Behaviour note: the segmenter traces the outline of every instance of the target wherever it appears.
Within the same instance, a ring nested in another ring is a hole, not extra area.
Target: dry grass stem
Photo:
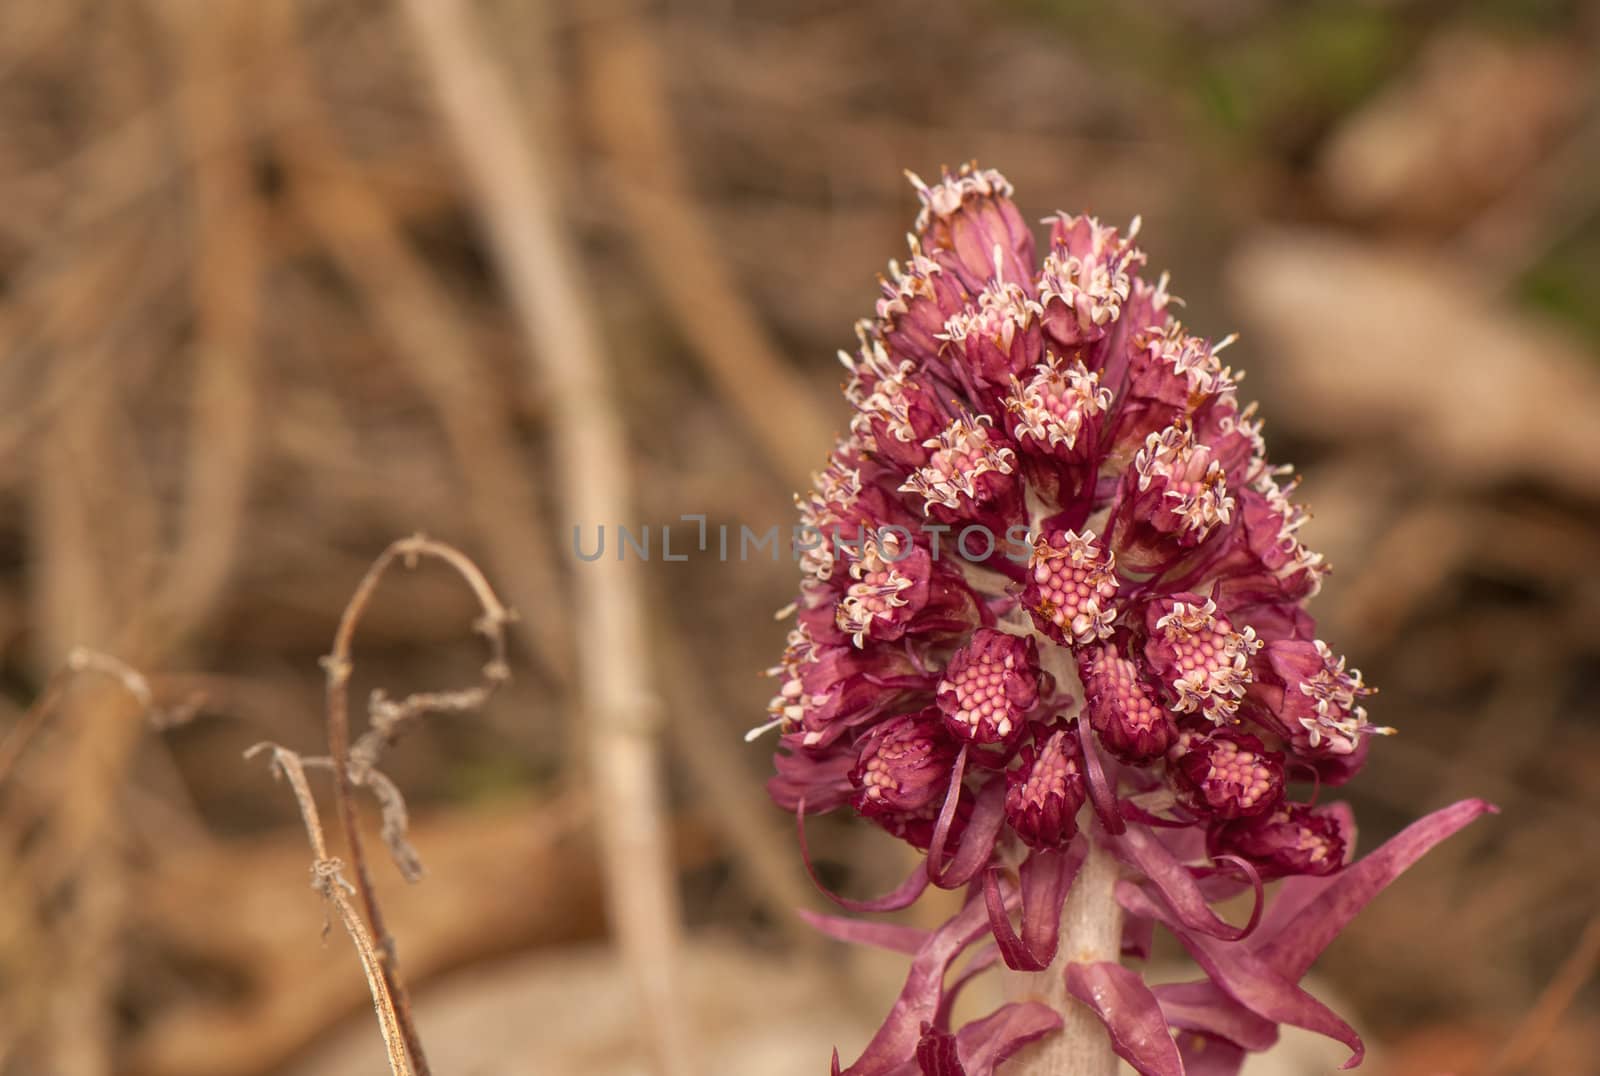
[[[329,855],[319,814],[306,780],[301,758],[293,752],[274,744],[262,742],[245,751],[245,758],[253,758],[265,751],[270,751],[274,774],[287,780],[292,788],[313,853],[312,886],[334,907],[359,954],[372,998],[393,1076],[416,1076],[416,1070],[409,1059],[400,1017],[389,989],[385,962],[350,898],[355,889],[344,876],[342,861]]]
[[[326,714],[330,764],[335,774],[336,802],[361,901],[379,951],[379,966],[411,1062],[420,1076],[429,1071],[410,1011],[408,994],[400,975],[395,942],[386,927],[365,857],[353,793],[355,786],[372,787],[383,805],[386,840],[402,873],[412,880],[420,876],[420,863],[404,836],[405,810],[398,789],[375,769],[382,751],[423,714],[438,709],[458,711],[479,708],[509,678],[504,627],[515,617],[501,602],[479,568],[467,555],[450,545],[417,535],[394,542],[372,563],[343,611],[330,653],[322,660],[326,676]],[[477,598],[482,611],[474,626],[489,645],[490,655],[482,670],[483,684],[452,693],[419,693],[393,703],[380,692],[374,692],[367,731],[351,746],[349,716],[349,682],[353,669],[351,650],[355,632],[383,576],[397,562],[414,569],[423,557],[440,560],[458,573]]]
[[[658,48],[636,19],[621,17],[590,33],[588,94],[597,130],[613,162],[616,193],[629,221],[628,237],[636,244],[677,325],[709,379],[774,468],[795,489],[806,489],[835,432],[811,387],[788,364],[734,280],[711,227],[692,199],[687,171],[669,112]],[[785,422],[772,421],[776,406],[784,408]]]
[[[501,61],[487,49],[468,5],[457,0],[411,0],[405,5],[416,45],[436,91],[439,109],[456,144],[497,262],[535,363],[528,376],[544,386],[550,400],[550,436],[565,513],[576,524],[616,524],[631,518],[632,498],[627,443],[595,317],[548,178],[550,164],[565,153],[552,133],[516,107]],[[658,742],[660,703],[652,684],[644,605],[636,562],[601,560],[577,570],[573,600],[581,721],[587,730],[594,791],[612,921],[637,990],[644,1030],[657,1072],[668,1074],[697,1072],[680,1001],[677,966],[681,915],[669,856]]]

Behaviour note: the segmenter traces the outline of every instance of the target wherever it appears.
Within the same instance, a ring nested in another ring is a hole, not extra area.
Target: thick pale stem
[[[1063,1032],[1049,1036],[1021,1052],[1004,1067],[1005,1076],[1115,1076],[1119,1063],[1101,1021],[1090,1009],[1073,999],[1066,990],[1065,971],[1070,962],[1118,961],[1121,947],[1122,911],[1113,896],[1119,865],[1111,854],[1091,840],[1089,853],[1064,904],[1061,941],[1055,961],[1040,973],[1008,972],[1007,995],[1014,1000],[1038,1000],[1063,1014]]]

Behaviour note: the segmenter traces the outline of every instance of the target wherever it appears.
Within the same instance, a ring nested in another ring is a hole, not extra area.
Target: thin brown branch
[[[491,653],[482,673],[485,682],[470,695],[481,705],[509,676],[504,628],[515,617],[501,602],[477,565],[464,553],[450,545],[417,535],[393,542],[371,565],[342,613],[330,653],[322,660],[326,675],[326,712],[329,752],[335,775],[336,802],[362,905],[378,948],[380,973],[393,1004],[407,1053],[419,1076],[427,1076],[429,1070],[413,1020],[393,938],[387,929],[365,857],[354,798],[354,787],[370,782],[380,752],[441,697],[459,704],[462,695],[422,694],[393,704],[379,694],[369,729],[352,749],[349,716],[349,682],[353,669],[351,650],[355,632],[383,577],[397,561],[412,569],[425,556],[442,561],[460,575],[477,598],[483,611],[473,627],[486,639]],[[395,858],[404,873],[415,861],[414,851],[407,857],[405,844]]]
[[[187,722],[198,711],[199,699],[193,699],[175,707],[161,708],[156,705],[154,693],[145,675],[120,659],[100,651],[80,646],[70,651],[66,660],[51,676],[34,702],[0,742],[0,786],[4,785],[21,756],[58,708],[67,685],[76,674],[91,670],[119,682],[154,728],[167,728]]]
[[[292,179],[288,188],[294,206],[359,295],[406,376],[421,392],[443,431],[471,522],[483,544],[490,565],[515,603],[530,610],[544,605],[560,587],[554,557],[510,409],[476,343],[469,318],[406,237],[404,223],[373,180],[369,169],[346,149],[324,101],[318,96],[308,57],[290,5],[267,5],[264,11],[271,37],[284,39],[284,92],[296,99],[301,121],[279,141]],[[531,661],[549,682],[563,686],[571,663],[571,642],[557,617],[536,617],[518,637]]]
[[[36,736],[40,733],[59,704],[69,673],[67,666],[61,666],[51,675],[44,688],[0,742],[0,787],[6,783],[18,761]]]
[[[667,100],[659,51],[637,20],[624,15],[587,34],[588,95],[598,133],[620,177],[637,177],[638,181],[619,181],[615,189],[630,225],[628,232],[695,356],[716,389],[778,473],[796,488],[805,488],[835,434],[812,389],[785,360],[747,298],[740,292],[704,216],[695,204]]]
[[[487,49],[469,6],[459,0],[409,0],[405,5],[416,47],[436,90],[438,107],[453,138],[509,296],[529,345],[528,377],[544,386],[551,403],[551,436],[564,510],[574,523],[611,524],[630,518],[632,503],[625,434],[581,268],[548,180],[548,163],[565,152],[539,119],[517,108],[502,62]],[[680,916],[665,827],[658,740],[660,705],[652,681],[644,611],[635,562],[600,560],[575,572],[577,682],[594,788],[611,917],[640,1002],[641,1021],[657,1072],[672,1074],[698,1072],[682,1013],[677,975]]]
[[[1592,918],[1560,967],[1496,1056],[1484,1070],[1484,1076],[1525,1070],[1535,1061],[1584,985],[1593,978],[1600,963],[1600,914]]]
[[[177,4],[165,9],[181,57],[187,86],[212,86],[213,93],[181,92],[174,99],[188,151],[193,157],[195,248],[191,280],[195,317],[192,357],[194,375],[189,410],[190,445],[177,549],[169,561],[171,577],[164,596],[170,618],[193,628],[215,608],[232,571],[243,528],[256,448],[259,287],[261,264],[259,213],[253,190],[248,147],[243,138],[246,80],[261,73],[233,71],[248,4]]]
[[[372,998],[393,1076],[416,1076],[417,1071],[408,1057],[401,1017],[388,986],[388,978],[383,957],[349,898],[355,889],[344,876],[342,861],[329,855],[319,814],[306,780],[301,759],[296,753],[264,741],[253,746],[244,753],[247,759],[269,750],[275,776],[288,780],[296,799],[314,858],[311,870],[313,887],[334,907],[360,956]]]

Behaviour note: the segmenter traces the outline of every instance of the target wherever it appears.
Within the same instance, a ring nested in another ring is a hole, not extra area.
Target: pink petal
[[[928,860],[929,877],[935,885],[948,889],[957,888],[970,882],[990,861],[1004,821],[1004,780],[997,777],[989,782],[978,794],[955,854],[943,871],[936,870],[932,856]]]
[[[1275,1045],[1280,1035],[1275,1024],[1251,1012],[1223,993],[1209,979],[1188,982],[1159,984],[1152,988],[1169,1025],[1174,1028],[1205,1033],[1226,1039],[1251,1052],[1265,1051]]]
[[[929,935],[913,960],[902,992],[883,1023],[858,1060],[845,1071],[845,1076],[886,1076],[914,1056],[925,1024],[933,1024],[941,1007],[945,976],[951,963],[969,946],[988,931],[987,909],[982,901],[972,900],[952,919]]]
[[[994,868],[985,872],[984,893],[992,929],[1001,955],[1009,968],[1024,971],[1039,971],[1049,966],[1057,951],[1062,910],[1069,890],[1087,854],[1086,845],[1080,840],[1063,851],[1032,852],[1018,871],[1022,911],[1022,932],[1020,938],[1012,926],[1002,900],[999,883],[1000,871]]]
[[[1125,824],[1112,780],[1108,779],[1098,752],[1087,718],[1080,718],[1077,722],[1085,773],[1085,784],[1097,818],[1108,833],[1119,834],[1124,830]]]
[[[1121,835],[1107,840],[1107,845],[1123,862],[1140,870],[1159,893],[1169,914],[1157,915],[1164,922],[1176,921],[1176,926],[1226,941],[1238,940],[1254,929],[1261,915],[1262,895],[1258,876],[1256,880],[1257,901],[1246,927],[1234,927],[1212,911],[1204,893],[1187,867],[1180,862],[1153,831],[1135,823]]]
[[[947,792],[931,838],[926,867],[928,879],[939,886],[947,841],[959,801],[968,752],[968,745],[963,744],[954,764]]]
[[[1103,961],[1090,964],[1070,963],[1066,972],[1067,987],[1072,996],[1095,1011],[1106,1027],[1116,1054],[1128,1062],[1143,1076],[1184,1076],[1184,1066],[1156,997],[1138,973],[1113,962]]]
[[[976,977],[993,966],[1000,959],[998,947],[992,943],[984,946],[976,952],[946,989],[934,1025],[945,1029],[949,1027],[951,1011],[964,988]]]
[[[1305,1028],[1339,1041],[1351,1049],[1352,1055],[1344,1067],[1358,1065],[1364,1054],[1364,1046],[1358,1034],[1331,1010],[1243,946],[1225,943],[1170,923],[1169,928],[1214,983],[1250,1011],[1275,1023],[1286,1023]],[[1161,917],[1161,910],[1140,888],[1119,882],[1116,897],[1130,912]]]
[[[909,955],[915,954],[925,942],[929,934],[927,930],[904,925],[876,922],[838,916],[824,915],[805,909],[799,909],[797,914],[814,929],[837,940],[852,944],[865,944]]]
[[[1254,947],[1262,960],[1283,974],[1297,979],[1308,970],[1315,959],[1366,904],[1430,849],[1486,813],[1497,813],[1498,808],[1480,799],[1466,799],[1418,820],[1363,858],[1324,880],[1326,884],[1290,918]]]
[[[1006,1004],[991,1014],[960,1029],[955,1035],[966,1076],[992,1076],[997,1067],[1024,1046],[1060,1028],[1061,1016],[1040,1002]]]

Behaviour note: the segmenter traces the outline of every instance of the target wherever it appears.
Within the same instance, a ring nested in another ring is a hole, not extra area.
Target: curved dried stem
[[[330,763],[335,775],[336,804],[356,881],[355,886],[377,947],[379,969],[387,995],[391,998],[401,1038],[418,1076],[427,1076],[429,1070],[410,1010],[409,997],[399,971],[395,942],[387,930],[366,860],[354,800],[354,787],[374,784],[385,807],[385,834],[401,870],[409,879],[421,874],[415,855],[404,838],[404,807],[396,787],[375,770],[381,751],[424,713],[440,710],[479,709],[510,676],[506,656],[505,626],[516,618],[501,602],[477,565],[465,553],[445,543],[416,535],[395,541],[372,563],[343,611],[330,652],[322,661],[326,676],[326,716]],[[491,655],[482,670],[482,684],[451,693],[419,693],[393,703],[379,691],[373,696],[369,728],[352,748],[349,717],[349,682],[353,669],[351,651],[354,635],[385,573],[398,561],[413,569],[423,556],[439,560],[455,570],[475,594],[483,611],[473,627],[487,640]]]
[[[344,876],[342,861],[329,855],[321,820],[304,774],[304,761],[294,752],[272,743],[262,741],[244,752],[246,758],[253,758],[265,751],[270,751],[274,774],[288,781],[294,793],[313,854],[312,885],[335,909],[358,952],[365,972],[393,1076],[417,1076],[408,1055],[402,1020],[388,985],[388,976],[382,955],[349,897],[356,890]]]
[[[78,646],[70,651],[66,660],[51,676],[34,702],[0,742],[0,785],[4,785],[21,756],[58,707],[68,684],[76,674],[86,671],[97,672],[117,681],[138,706],[140,711],[156,727],[165,728],[184,723],[196,713],[198,703],[193,701],[168,709],[156,707],[154,693],[146,676],[127,663],[111,655],[88,647]]]

